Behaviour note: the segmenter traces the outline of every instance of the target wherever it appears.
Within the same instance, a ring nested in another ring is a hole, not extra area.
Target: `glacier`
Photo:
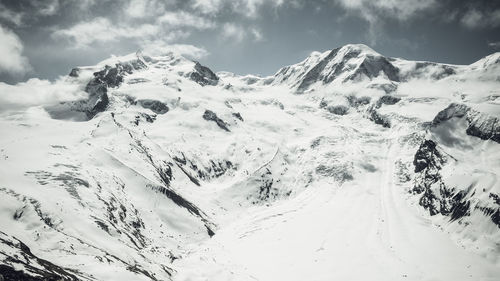
[[[284,67],[269,77],[218,72],[173,52],[153,56],[140,52],[108,59],[93,66],[80,66],[51,84],[36,82],[34,87],[0,85],[9,99],[0,109],[0,280],[265,280],[499,280],[500,268],[500,53],[495,53],[469,65],[455,65],[387,57],[362,44],[351,44],[324,52],[314,52],[302,62]],[[36,91],[49,93],[50,98],[39,97]],[[61,93],[73,93],[65,99]]]

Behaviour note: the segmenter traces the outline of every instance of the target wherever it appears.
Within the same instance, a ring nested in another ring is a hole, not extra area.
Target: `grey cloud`
[[[464,14],[461,19],[461,23],[465,26],[472,29],[484,27],[496,27],[500,26],[500,8],[492,11],[481,11],[476,9],[472,9]]]
[[[17,35],[9,29],[5,28],[0,25],[0,42],[2,42],[0,45],[0,73],[6,73],[10,75],[22,75],[26,73],[32,69],[29,63],[27,58],[23,54],[23,44]]]

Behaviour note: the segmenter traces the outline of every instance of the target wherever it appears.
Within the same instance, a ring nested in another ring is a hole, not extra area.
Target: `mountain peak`
[[[362,54],[378,56],[380,56],[380,54],[368,46],[364,44],[347,44],[340,48],[338,49],[346,53],[355,52]]]

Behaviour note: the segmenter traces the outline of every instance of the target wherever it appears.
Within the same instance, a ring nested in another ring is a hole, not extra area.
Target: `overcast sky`
[[[91,65],[114,54],[121,55],[133,52],[140,48],[156,51],[174,49],[196,59],[216,71],[229,71],[241,74],[270,75],[283,66],[301,61],[312,51],[324,51],[350,43],[364,43],[386,56],[460,64],[469,64],[484,56],[500,50],[500,0],[480,0],[472,1],[450,0],[255,0],[45,0],[0,0],[0,82],[14,83],[34,77],[52,79],[68,73],[71,68],[80,65]]]

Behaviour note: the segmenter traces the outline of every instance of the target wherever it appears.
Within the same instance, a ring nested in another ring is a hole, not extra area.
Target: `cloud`
[[[101,42],[109,42],[116,41],[123,38],[147,38],[158,34],[160,29],[157,25],[149,24],[141,24],[132,26],[122,25],[115,25],[105,18],[99,17],[87,22],[81,22],[67,29],[58,30],[52,33],[52,37],[57,39],[59,38],[66,39],[74,43],[74,48],[82,48],[89,47],[91,44]]]
[[[372,45],[375,45],[377,39],[380,35],[382,29],[381,26],[383,22],[386,18],[394,19],[400,21],[406,21],[411,19],[423,12],[437,7],[439,3],[435,0],[332,0],[336,3],[349,12],[356,13],[369,23],[368,35]]]
[[[260,30],[254,27],[255,28],[251,28],[250,31],[253,36],[255,41],[259,42],[264,40],[262,33]]]
[[[246,33],[245,29],[241,26],[234,23],[226,23],[223,25],[222,32],[222,37],[225,39],[229,40],[233,40],[237,43],[241,42],[245,37]]]
[[[492,42],[488,43],[488,46],[494,49],[500,49],[500,41],[496,42]]]
[[[23,45],[21,41],[17,35],[13,32],[5,28],[0,25],[0,42],[2,42],[0,45],[0,73],[6,73],[12,75],[23,75],[30,71],[31,67],[26,57],[22,55],[23,49]]]
[[[138,7],[133,17],[144,17],[140,24],[135,21],[121,20],[114,22],[107,18],[102,17],[98,17],[91,20],[78,23],[70,27],[53,31],[52,36],[55,39],[63,39],[67,40],[73,44],[72,48],[87,48],[96,43],[110,43],[125,39],[134,39],[139,43],[142,41],[151,41],[154,39],[159,38],[164,41],[172,41],[187,38],[193,30],[201,30],[212,29],[216,27],[216,23],[209,19],[185,11],[167,12],[162,12],[156,11],[158,16],[149,17],[145,16],[146,5],[151,5],[156,6],[154,1],[138,3],[132,0],[129,7]],[[124,12],[129,14],[131,13],[128,9]]]
[[[23,13],[15,12],[11,10],[1,3],[0,4],[0,20],[13,24],[16,26],[20,26],[22,22]]]
[[[204,14],[214,14],[218,12],[222,8],[223,4],[223,0],[194,0],[192,3],[192,8]]]
[[[27,81],[13,85],[0,82],[0,91],[3,95],[0,95],[0,111],[9,110],[15,110],[34,106],[56,104],[60,102],[82,99],[88,95],[84,92],[83,92],[78,83],[72,83],[65,80],[60,80],[53,83],[47,80],[42,80],[35,78],[33,78]]]
[[[50,16],[54,15],[59,11],[60,5],[59,0],[51,0],[47,1],[33,1],[32,3],[34,6],[38,11],[38,13],[44,16]]]
[[[125,10],[126,14],[134,18],[141,18],[145,16],[148,2],[143,0],[131,0]]]
[[[472,9],[464,14],[460,21],[464,26],[471,29],[487,27],[492,27],[494,28],[500,26],[500,8],[492,11],[481,11],[476,9]]]
[[[199,59],[207,56],[209,53],[208,51],[202,48],[187,44],[170,44],[167,42],[160,40],[154,40],[152,41],[146,41],[142,42],[141,47],[143,49],[144,53],[155,56],[156,55],[162,55],[171,52],[188,57],[194,59]]]
[[[248,18],[255,18],[259,17],[259,11],[264,5],[268,5],[274,8],[280,7],[286,2],[294,3],[297,1],[273,0],[193,0],[191,7],[200,13],[214,15],[220,12],[229,10],[233,12],[244,16]]]
[[[167,12],[162,15],[157,19],[157,23],[164,24],[171,28],[174,27],[190,27],[201,30],[214,28],[216,25],[215,23],[208,19],[194,15],[184,11],[178,12]]]
[[[251,39],[256,42],[259,42],[264,40],[262,33],[258,28],[254,27],[245,28],[242,25],[230,22],[231,23],[225,23],[222,27],[221,35],[223,39],[230,41],[234,43],[240,43],[247,38]]]
[[[364,0],[334,0],[347,10],[359,11],[360,15],[370,21],[377,19],[382,16],[393,18],[400,20],[407,20],[415,16],[420,12],[436,7],[439,3],[435,0]]]

